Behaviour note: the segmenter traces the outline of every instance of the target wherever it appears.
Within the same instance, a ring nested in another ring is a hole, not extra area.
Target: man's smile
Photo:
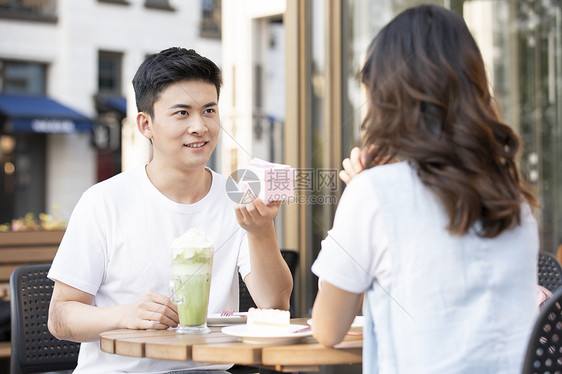
[[[188,147],[189,148],[200,148],[207,144],[208,142],[203,141],[201,142],[185,144],[184,146]]]

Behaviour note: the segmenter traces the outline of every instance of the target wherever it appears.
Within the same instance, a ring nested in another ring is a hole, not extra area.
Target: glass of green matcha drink
[[[188,334],[202,334],[210,332],[206,322],[209,299],[214,248],[213,244],[204,233],[196,229],[191,229],[173,242],[171,247],[172,261],[172,279],[170,283],[170,292],[171,300],[177,305],[180,322],[176,330],[177,333]]]

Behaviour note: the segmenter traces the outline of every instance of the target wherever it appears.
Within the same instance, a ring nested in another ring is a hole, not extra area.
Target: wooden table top
[[[177,334],[174,330],[158,330],[154,331],[125,329],[110,331],[100,334],[100,346],[102,351],[127,356],[181,361],[190,360],[199,362],[230,363],[268,368],[278,371],[317,371],[323,365],[362,364],[362,335],[348,334],[342,343],[333,348],[327,348],[317,343],[313,337],[307,337],[297,343],[289,344],[252,344],[242,342],[240,338],[223,334],[220,326],[212,326],[210,334],[196,335]],[[290,320],[296,324],[306,324],[306,318]]]

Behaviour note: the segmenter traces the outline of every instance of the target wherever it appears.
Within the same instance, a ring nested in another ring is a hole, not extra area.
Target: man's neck
[[[171,200],[183,204],[193,204],[202,199],[209,192],[212,181],[212,173],[203,166],[197,169],[183,170],[179,170],[175,168],[167,167],[162,167],[152,160],[146,167],[146,171],[149,179],[154,186],[163,194]]]

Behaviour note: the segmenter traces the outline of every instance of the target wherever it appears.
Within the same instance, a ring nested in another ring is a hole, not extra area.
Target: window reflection
[[[560,162],[562,155],[562,8],[561,2],[524,0],[517,1],[501,0],[446,0],[432,2],[453,10],[462,15],[478,43],[485,61],[489,78],[504,120],[522,136],[524,143],[521,164],[524,173],[536,187],[542,204],[538,217],[543,250],[554,252],[562,240],[562,172]],[[381,27],[402,10],[423,3],[419,1],[395,0],[346,0],[343,9],[343,83],[344,93],[343,155],[358,143],[360,123],[364,113],[365,96],[359,83],[358,75],[368,44]]]

